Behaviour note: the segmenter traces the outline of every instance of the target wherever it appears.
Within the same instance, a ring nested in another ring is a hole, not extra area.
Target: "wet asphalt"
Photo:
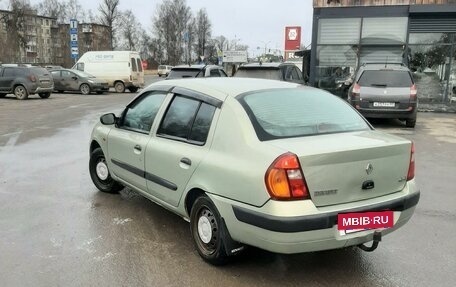
[[[421,190],[421,199],[414,216],[407,225],[384,238],[375,252],[367,253],[356,248],[294,255],[279,255],[252,248],[248,249],[241,257],[224,267],[214,267],[202,261],[193,247],[187,222],[128,189],[123,190],[119,196],[100,193],[91,182],[88,170],[90,132],[100,115],[107,112],[119,112],[135,95],[129,93],[82,96],[78,94],[53,94],[48,100],[33,96],[27,101],[18,101],[10,96],[0,100],[0,286],[455,286],[456,275],[456,114],[419,113],[416,129],[407,129],[398,121],[374,121],[376,128],[416,141],[416,179]]]

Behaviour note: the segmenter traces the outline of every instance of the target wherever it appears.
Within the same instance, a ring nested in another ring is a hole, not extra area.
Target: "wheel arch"
[[[205,191],[199,188],[193,188],[187,192],[185,199],[185,209],[187,213],[188,216],[190,217],[192,207],[197,198],[201,196],[203,196],[207,193]]]
[[[97,148],[101,148],[101,146],[96,140],[92,140],[91,144],[90,145],[90,151],[89,149],[90,154]]]

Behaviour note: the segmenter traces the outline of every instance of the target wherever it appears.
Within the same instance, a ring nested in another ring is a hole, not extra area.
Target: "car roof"
[[[311,90],[321,92],[321,90],[315,88],[304,86],[300,84],[282,81],[248,78],[242,78],[226,77],[220,78],[214,77],[216,78],[200,78],[178,79],[177,80],[171,79],[166,81],[166,83],[162,81],[156,82],[147,87],[144,91],[154,90],[154,88],[166,86],[170,88],[175,87],[180,87],[202,93],[224,101],[226,97],[235,97],[241,94],[261,90],[295,88],[297,87]]]
[[[253,68],[257,69],[258,68],[278,68],[281,66],[287,65],[294,66],[294,64],[292,63],[274,62],[268,62],[266,63],[250,63],[242,65],[238,68],[240,69],[247,68],[245,69]]]
[[[366,63],[361,65],[360,70],[390,70],[405,71],[409,71],[409,68],[402,64],[398,63]]]
[[[175,66],[171,69],[194,69],[211,68],[215,67],[218,68],[223,68],[216,65],[178,65],[180,66]]]

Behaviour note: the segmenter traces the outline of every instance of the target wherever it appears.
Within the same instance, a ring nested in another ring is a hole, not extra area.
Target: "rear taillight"
[[[35,75],[30,75],[29,77],[30,81],[35,82],[36,82],[36,78]]]
[[[410,100],[412,101],[416,101],[417,97],[417,91],[416,86],[414,83],[410,88]]]
[[[360,95],[360,85],[356,83],[355,83],[352,90],[351,95],[352,98],[359,97]]]
[[[294,153],[285,153],[275,160],[268,169],[265,175],[265,181],[268,192],[273,199],[280,200],[287,200],[308,199],[310,198],[308,188],[297,157]]]
[[[407,177],[407,181],[412,180],[415,176],[415,146],[413,142],[412,141],[411,150],[410,160],[409,167]]]

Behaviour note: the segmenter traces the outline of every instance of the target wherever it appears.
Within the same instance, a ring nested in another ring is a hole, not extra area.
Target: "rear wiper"
[[[371,86],[378,87],[387,87],[387,84],[371,84]]]

